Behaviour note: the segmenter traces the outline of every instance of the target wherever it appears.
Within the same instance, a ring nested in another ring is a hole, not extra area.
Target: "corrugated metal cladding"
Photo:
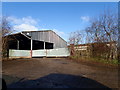
[[[43,41],[46,42],[54,43],[54,48],[67,48],[67,42],[61,38],[61,37],[51,30],[47,30],[43,31],[27,31],[21,32],[32,37],[33,40]]]

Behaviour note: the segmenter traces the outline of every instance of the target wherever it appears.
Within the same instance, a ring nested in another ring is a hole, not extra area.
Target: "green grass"
[[[75,60],[78,61],[80,60],[85,61],[91,61],[96,62],[100,63],[98,62],[106,64],[116,65],[120,64],[120,62],[116,59],[109,60],[101,58],[95,57],[94,58],[90,57],[86,57],[74,56],[70,56],[70,58]]]
[[[99,58],[91,58],[91,60],[103,63],[108,64],[113,64],[117,65],[120,64],[120,61],[119,63],[117,59],[114,59],[110,60]]]

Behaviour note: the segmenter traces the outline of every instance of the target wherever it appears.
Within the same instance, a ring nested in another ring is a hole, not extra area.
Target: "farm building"
[[[9,57],[12,58],[18,58],[25,57],[23,58],[27,57],[25,58],[36,57],[64,57],[69,56],[69,52],[67,46],[67,42],[54,32],[55,31],[49,30],[45,30],[43,31],[25,31],[7,36],[8,37],[10,38],[8,45],[9,53]]]
[[[84,56],[89,54],[89,44],[80,44],[78,45],[70,44],[68,47],[70,51],[70,54],[74,56],[76,52],[79,52],[79,56],[80,55]]]
[[[74,56],[75,55],[84,56],[88,56],[88,57],[93,55],[93,56],[97,55],[95,56],[101,56],[108,57],[108,55],[113,58],[117,58],[117,42],[115,41],[111,42],[102,42],[96,43],[98,42],[93,43],[81,44],[78,45],[70,44],[68,47],[70,51],[70,54]]]

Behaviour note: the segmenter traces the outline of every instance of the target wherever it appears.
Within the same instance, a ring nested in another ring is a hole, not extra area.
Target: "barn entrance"
[[[47,42],[46,42],[35,40],[33,40],[33,50],[46,49],[53,49],[53,45],[55,44]]]
[[[20,34],[18,34],[10,37],[13,39],[10,40],[8,44],[10,45],[8,45],[9,47],[7,48],[11,49],[20,50],[31,50],[31,39],[28,38]],[[53,45],[55,44],[52,43],[41,41],[36,40],[32,40],[32,50],[36,50],[47,49],[53,49]]]

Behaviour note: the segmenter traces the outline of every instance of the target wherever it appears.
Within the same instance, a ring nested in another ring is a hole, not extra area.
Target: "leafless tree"
[[[117,47],[119,47],[117,49],[118,59],[120,62],[120,12],[118,12],[118,16],[119,14],[118,19],[118,43]],[[120,2],[119,2],[118,6],[119,5],[118,7],[120,7]],[[119,8],[119,10],[120,10],[120,9]]]
[[[88,35],[91,42],[92,40],[92,43],[100,43],[109,42],[110,46],[109,46],[110,48],[108,52],[108,56],[107,54],[108,58],[114,59],[113,58],[113,54],[117,53],[116,52],[115,50],[117,46],[116,45],[115,43],[113,48],[113,42],[116,42],[118,39],[118,25],[117,20],[118,22],[118,18],[117,14],[113,13],[108,10],[105,10],[103,14],[102,14],[98,17],[90,22],[91,24],[87,29],[86,27],[87,37]],[[99,46],[98,48],[100,48]]]
[[[82,35],[80,31],[74,31],[76,32],[71,32],[69,38],[69,44],[72,44],[77,45],[81,42],[82,38]]]
[[[2,57],[6,57],[7,53],[8,45],[8,41],[10,38],[6,36],[10,34],[11,34],[12,30],[12,26],[11,26],[9,21],[8,21],[6,16],[3,16],[2,19],[1,26],[2,24],[1,28],[2,27],[1,29],[2,33]]]
[[[69,38],[69,42],[70,46],[71,54],[74,55],[78,56],[79,54],[79,52],[78,47],[79,49],[78,45],[79,44],[81,44],[83,40],[83,36],[84,36],[81,30],[79,30],[77,31],[71,32]]]

